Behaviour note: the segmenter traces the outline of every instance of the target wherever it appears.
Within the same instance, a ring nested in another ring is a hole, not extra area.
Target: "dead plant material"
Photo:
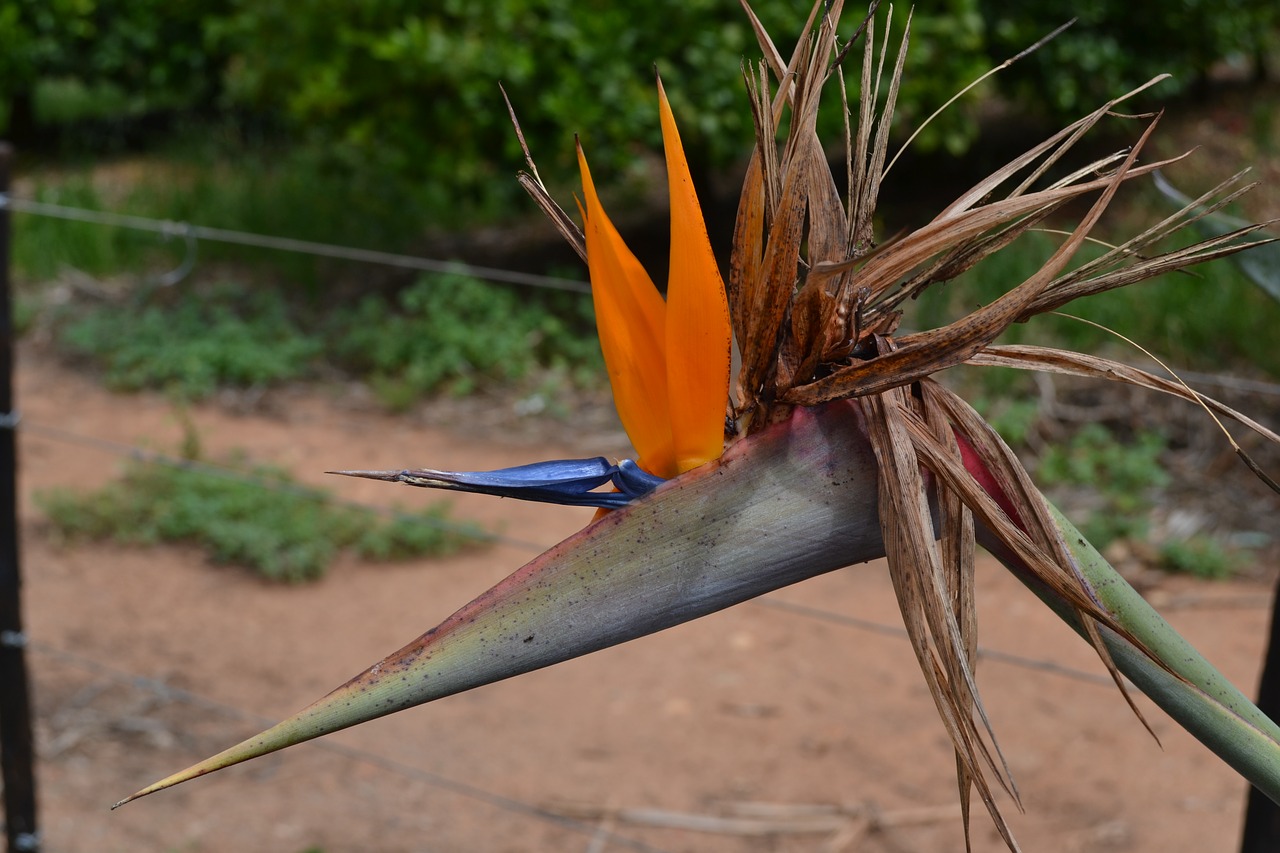
[[[1012,451],[970,406],[931,377],[960,364],[1007,366],[1116,380],[1184,397],[1280,443],[1276,433],[1182,385],[1106,359],[1045,348],[996,346],[995,341],[1008,327],[1072,301],[1259,245],[1252,225],[1181,248],[1161,250],[1161,242],[1253,188],[1238,175],[1086,264],[1071,265],[1122,186],[1183,159],[1144,162],[1140,157],[1160,115],[1121,116],[1116,108],[1163,80],[1156,77],[1072,123],[975,184],[928,222],[877,244],[872,227],[887,171],[890,132],[910,42],[910,14],[899,37],[873,7],[847,42],[838,37],[843,2],[815,2],[805,32],[787,61],[744,0],[764,60],[742,69],[755,128],[755,145],[739,200],[727,288],[741,367],[731,401],[732,435],[749,435],[787,418],[795,407],[857,398],[877,462],[880,524],[892,579],[914,652],[956,754],[960,807],[968,843],[971,792],[976,792],[1010,850],[1018,847],[996,800],[1000,788],[1017,803],[1017,789],[998,748],[974,679],[978,630],[974,600],[975,523],[982,523],[1018,558],[1031,580],[1065,601],[1124,696],[1141,719],[1101,639],[1102,626],[1143,648],[1103,607],[1087,584],[1044,499]],[[932,286],[947,282],[1037,229],[1068,204],[1089,198],[1093,203],[1039,270],[992,302],[940,327],[898,335],[902,304]],[[845,119],[847,197],[841,197],[816,127],[824,87],[836,78]],[[1104,119],[1145,119],[1146,125],[1131,148],[1075,165],[1067,161],[1080,141]],[[581,252],[581,234],[548,196],[531,162],[522,183]],[[843,67],[858,39],[863,40],[856,98],[845,90]],[[684,818],[700,825],[742,831],[741,818]],[[866,829],[845,825],[832,849],[845,849]],[[785,139],[777,140],[784,117],[788,119]]]
[[[1183,397],[1240,421],[1275,442],[1280,436],[1181,385],[1104,359],[1035,347],[1005,348],[993,343],[1006,328],[1077,299],[1239,251],[1249,243],[1257,225],[1165,252],[1157,249],[1162,240],[1251,190],[1241,173],[1134,237],[1073,268],[1070,264],[1123,185],[1182,159],[1145,163],[1139,159],[1160,118],[1152,115],[1132,148],[1072,167],[1066,159],[1083,137],[1126,102],[1160,81],[1159,77],[1105,104],[979,181],[926,224],[877,245],[871,229],[885,174],[889,134],[910,40],[910,18],[897,40],[886,23],[878,45],[874,11],[857,28],[863,47],[856,109],[849,109],[840,66],[854,41],[841,48],[837,32],[842,3],[815,3],[812,28],[786,63],[755,17],[751,17],[765,60],[745,73],[756,129],[756,145],[741,195],[731,258],[729,295],[742,362],[734,408],[744,435],[786,418],[793,407],[860,398],[879,470],[881,524],[890,570],[913,648],[957,757],[957,779],[967,834],[970,792],[975,789],[1009,848],[1017,846],[996,802],[995,788],[1002,788],[1017,802],[1016,788],[997,747],[974,681],[977,629],[973,595],[974,522],[978,518],[1020,557],[1036,580],[1067,601],[1130,706],[1137,712],[1100,638],[1099,624],[1127,636],[1093,596],[1040,495],[1014,454],[968,405],[929,377],[958,364],[995,364],[1117,379]],[[950,280],[1037,228],[1070,202],[1091,197],[1094,203],[1040,269],[993,302],[938,328],[897,336],[901,305],[929,287]],[[822,89],[835,76],[841,81],[841,105],[857,120],[845,133],[848,197],[841,199],[815,128]],[[785,109],[790,111],[789,134],[780,145],[774,139]]]

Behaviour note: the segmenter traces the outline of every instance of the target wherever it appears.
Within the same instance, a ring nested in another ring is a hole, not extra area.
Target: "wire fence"
[[[432,259],[409,255],[193,224],[186,222],[81,208],[0,193],[0,209],[71,221],[78,221],[153,233],[170,238],[176,237],[283,251],[433,273],[466,275],[482,280],[528,287],[583,293],[591,293],[590,283],[572,279],[471,264],[455,260]],[[1280,397],[1280,383],[1179,369],[1176,377],[1197,385],[1271,397]],[[188,269],[185,261],[181,269]]]
[[[589,293],[590,284],[571,279],[407,255],[205,226],[133,215],[84,209],[18,197],[5,193],[0,195],[0,208],[42,216],[149,232],[167,236],[262,248],[434,273],[461,273],[480,279],[523,286]]]
[[[0,208],[33,215],[96,223],[108,227],[130,228],[196,240],[209,240],[431,272],[461,272],[478,278],[520,286],[587,292],[590,286],[578,281],[374,251],[63,206],[0,194]],[[304,486],[268,481],[240,470],[165,454],[151,449],[19,418],[16,413],[0,414],[0,428],[60,443],[78,446],[137,461],[215,475],[277,493],[314,498],[318,491]],[[611,842],[637,850],[654,851],[659,849],[600,827],[546,811],[536,805],[413,766],[397,759],[323,740],[319,747],[399,776],[412,778],[509,812],[544,821],[593,837],[605,832]],[[263,725],[275,722],[262,716],[69,651],[28,639],[27,647],[41,657],[60,662],[166,700],[182,702],[232,718]],[[768,596],[747,605],[782,611],[800,619],[824,622],[907,641],[907,634],[902,626],[865,619]],[[978,650],[979,658],[1078,682],[1106,687],[1113,685],[1109,676],[983,646]],[[516,547],[537,554],[553,543],[539,543],[442,519],[421,519],[458,536]],[[1185,373],[1182,377],[1249,393],[1280,396],[1280,385]],[[405,515],[387,507],[334,499],[340,504],[381,514]],[[1268,597],[1259,595],[1249,603],[1229,605],[1268,607]]]

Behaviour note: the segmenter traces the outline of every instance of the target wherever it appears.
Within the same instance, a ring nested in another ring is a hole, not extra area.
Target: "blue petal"
[[[369,471],[347,471],[338,473],[404,483],[416,486],[447,489],[567,505],[619,508],[653,490],[665,480],[641,470],[631,459],[612,464],[603,456],[588,459],[556,460],[482,472],[451,472],[426,469],[379,472]],[[591,491],[611,482],[617,491]]]
[[[638,498],[651,491],[664,482],[664,478],[649,473],[640,468],[632,459],[622,459],[616,467],[618,471],[611,478],[615,486],[623,493],[628,495],[632,498]]]

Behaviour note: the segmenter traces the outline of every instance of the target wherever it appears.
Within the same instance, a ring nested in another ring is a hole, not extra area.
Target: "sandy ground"
[[[454,500],[455,515],[480,521],[520,542],[473,549],[452,559],[374,566],[344,558],[323,581],[299,587],[271,585],[233,567],[211,565],[194,549],[57,545],[30,497],[54,484],[95,488],[120,470],[121,457],[51,436],[46,428],[164,449],[178,446],[179,420],[160,396],[113,396],[76,374],[27,356],[20,377],[25,605],[36,699],[42,829],[45,851],[325,851],[953,851],[963,849],[951,752],[901,628],[889,581],[879,563],[846,569],[656,636],[403,713],[182,786],[111,812],[110,803],[287,715],[422,632],[532,556],[585,524],[590,512],[486,499]],[[1138,699],[1163,744],[1159,747],[1132,716],[1088,648],[994,563],[979,564],[983,694],[1022,794],[1025,814],[1007,804],[1016,833],[1027,851],[1231,851],[1237,845],[1246,784],[1148,702]],[[488,467],[617,448],[617,434],[595,436],[539,446],[377,414],[340,395],[283,391],[249,414],[212,404],[191,412],[211,457],[236,447],[358,501],[419,505],[434,496],[373,482],[327,480],[319,472],[336,467]],[[1149,592],[1174,624],[1249,693],[1257,682],[1271,585],[1264,578],[1213,584],[1169,577]],[[976,850],[1002,849],[984,814],[975,815]]]

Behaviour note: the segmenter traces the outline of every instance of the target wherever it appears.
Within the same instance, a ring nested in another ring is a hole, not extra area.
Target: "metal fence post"
[[[9,853],[31,853],[40,849],[37,829],[33,739],[29,685],[25,655],[26,639],[21,620],[20,577],[18,531],[16,428],[17,415],[13,400],[13,322],[10,286],[10,248],[11,226],[9,208],[0,206],[0,591],[0,757],[4,786],[5,832]],[[9,193],[13,149],[8,143],[0,142],[0,193]]]
[[[1246,811],[1241,844],[1241,853],[1272,853],[1280,848],[1280,806],[1251,786],[1248,791]],[[1273,719],[1280,719],[1280,580],[1278,580],[1272,605],[1271,625],[1258,694],[1257,707]]]

